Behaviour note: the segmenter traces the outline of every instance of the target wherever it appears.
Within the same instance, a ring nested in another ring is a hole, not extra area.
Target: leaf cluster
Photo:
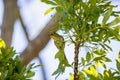
[[[89,78],[91,80],[119,80],[120,78],[120,64],[119,60],[120,56],[119,58],[120,54],[120,53],[119,51],[118,57],[116,61],[116,63],[117,69],[109,68],[107,70],[105,63],[106,62],[110,62],[112,61],[108,58],[104,56],[104,57],[101,55],[102,56],[101,58],[99,57],[94,57],[92,62],[89,64],[88,62],[86,65],[84,63],[86,63],[84,62],[88,60],[87,57],[89,54],[90,53],[86,54],[86,60],[85,59],[83,63],[83,61],[81,63],[85,65],[84,69],[83,67],[82,70],[80,73],[82,73],[82,77],[83,76],[85,80]],[[104,69],[103,73],[101,73],[98,71],[97,70],[99,66],[100,68],[100,64]],[[98,54],[98,51],[97,54],[98,55],[99,55],[101,54]],[[89,60],[91,61],[90,57]]]
[[[1,52],[0,57],[0,80],[28,80],[35,75],[35,72],[31,71],[32,67],[33,68],[35,67],[33,65],[35,64],[31,64],[27,67],[28,66],[23,66],[19,57],[15,57],[14,59],[14,55],[16,54],[14,49],[12,48],[7,49],[5,48],[0,48]]]

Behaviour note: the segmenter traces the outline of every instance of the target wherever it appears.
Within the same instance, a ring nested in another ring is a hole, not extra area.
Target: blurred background
[[[16,51],[16,52],[22,59],[24,65],[31,63],[41,64],[45,65],[43,67],[39,67],[35,69],[33,69],[36,73],[36,75],[31,79],[34,80],[54,80],[55,78],[56,77],[51,75],[56,69],[58,65],[58,60],[54,59],[54,56],[57,51],[57,49],[54,45],[54,44],[53,40],[51,40],[48,34],[48,32],[56,23],[52,20],[52,16],[55,15],[55,10],[49,14],[45,16],[44,17],[44,12],[52,5],[48,5],[40,2],[40,0],[0,0],[0,34],[1,36],[5,41],[7,45],[7,47],[13,46]],[[112,46],[113,50],[113,52],[111,52],[107,55],[114,61],[110,63],[106,63],[108,64],[108,67],[115,67],[115,59],[120,49],[120,43],[116,41],[112,41],[110,45]],[[72,64],[74,53],[73,55],[74,50],[73,45],[70,45],[66,44],[66,46],[65,51],[68,59]],[[69,74],[73,72],[71,68],[67,68],[65,73],[58,78],[58,80],[64,80],[69,79]],[[120,4],[120,0],[111,0],[112,2],[112,4],[116,4],[119,5],[118,7],[113,10],[120,10]],[[81,53],[85,53],[87,49],[83,49],[82,48]]]

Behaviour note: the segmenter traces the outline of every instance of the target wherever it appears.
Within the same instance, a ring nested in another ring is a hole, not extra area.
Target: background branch
[[[9,0],[4,0],[4,14],[2,26],[2,31],[1,36],[3,40],[4,40],[7,45],[7,48],[9,48],[11,44],[13,32],[14,30],[14,23],[16,20],[17,18],[18,20],[18,10],[19,12],[17,4],[17,0],[11,0],[13,1]]]
[[[21,59],[23,64],[25,65],[29,63],[33,58],[37,57],[39,52],[44,48],[50,39],[50,36],[49,31],[52,30],[50,29],[54,27],[59,23],[54,21],[56,20],[53,20],[57,17],[59,17],[59,15],[57,14],[55,14],[54,19],[53,17],[50,21],[45,27],[34,40],[30,41],[27,47],[20,56]],[[26,58],[27,56],[27,60]]]

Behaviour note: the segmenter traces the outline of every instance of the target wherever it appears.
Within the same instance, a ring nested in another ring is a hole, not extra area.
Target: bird
[[[65,65],[66,66],[70,66],[70,65],[65,55],[64,49],[65,47],[65,42],[63,36],[59,35],[59,34],[55,32],[51,34],[51,37],[54,41],[55,46],[56,46],[59,51],[56,53],[55,58],[58,58],[60,62],[61,63]]]
[[[65,55],[64,49],[65,47],[65,42],[63,36],[59,35],[59,34],[55,32],[51,34],[51,37],[54,41],[54,43],[56,47],[58,50],[58,51],[55,56],[55,60],[57,58],[59,60],[59,64],[57,69],[54,71],[52,75],[57,75],[56,78],[61,74],[63,74],[65,70],[66,67],[70,67],[70,65]]]

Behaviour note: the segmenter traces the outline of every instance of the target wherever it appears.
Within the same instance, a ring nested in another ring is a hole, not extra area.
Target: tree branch
[[[26,37],[28,41],[29,43],[30,41],[29,37],[28,32],[25,25],[21,15],[19,10],[19,19],[21,23],[23,29]]]
[[[33,58],[37,57],[39,52],[44,48],[50,39],[50,35],[49,32],[51,29],[52,28],[53,28],[59,23],[55,21],[56,16],[57,17],[61,17],[57,14],[55,14],[54,18],[52,18],[48,24],[46,26],[39,34],[34,40],[30,41],[27,47],[20,56],[21,59],[23,64],[25,65],[29,63]]]
[[[4,14],[2,26],[2,35],[1,36],[3,40],[4,40],[7,45],[7,48],[9,48],[11,44],[13,32],[14,30],[14,23],[18,17],[18,11],[17,0],[4,0]]]

